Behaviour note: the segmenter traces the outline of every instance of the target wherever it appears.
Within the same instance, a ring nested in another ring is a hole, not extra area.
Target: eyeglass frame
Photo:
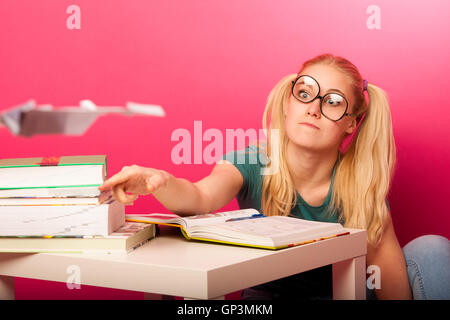
[[[320,85],[318,81],[314,78],[312,76],[306,75],[301,75],[296,78],[296,79],[292,81],[292,85],[291,92],[292,96],[297,100],[303,103],[311,103],[317,99],[318,97],[320,101],[320,111],[322,115],[331,121],[335,122],[340,121],[343,117],[348,116],[355,116],[358,114],[351,113],[347,113],[347,111],[349,104],[346,98],[342,95],[338,93],[333,93],[340,96],[345,100],[346,104],[346,108],[343,114],[339,119],[335,120],[329,118],[323,113],[322,109],[322,105],[324,97],[332,93],[328,93],[322,96],[318,95],[320,94]],[[295,83],[303,76],[306,76],[314,80],[317,84],[319,88],[317,95],[310,101],[308,102],[301,101],[301,100],[297,98],[294,92]]]

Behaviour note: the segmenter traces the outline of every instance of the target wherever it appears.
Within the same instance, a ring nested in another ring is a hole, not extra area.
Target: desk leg
[[[3,300],[14,300],[15,298],[15,292],[14,277],[10,276],[8,276],[0,275],[0,299]]]
[[[333,264],[332,268],[333,286],[333,299],[338,300],[366,300],[366,255],[350,259]]]

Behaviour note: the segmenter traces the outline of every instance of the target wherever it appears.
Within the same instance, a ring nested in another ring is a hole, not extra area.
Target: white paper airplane
[[[91,100],[81,100],[79,106],[71,106],[54,109],[52,105],[36,105],[35,100],[29,100],[28,102],[5,111],[0,114],[0,126],[6,126],[12,134],[28,137],[38,134],[51,134],[80,135],[84,134],[89,127],[94,123],[98,116],[110,114],[120,114],[129,116],[138,115],[164,117],[166,113],[161,106],[156,105],[127,102],[126,107],[118,106],[96,106]]]

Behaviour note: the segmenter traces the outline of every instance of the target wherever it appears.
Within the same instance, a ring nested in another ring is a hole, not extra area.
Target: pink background
[[[209,174],[213,166],[207,163],[176,165],[171,162],[171,150],[178,143],[170,140],[174,129],[185,128],[193,134],[194,120],[202,120],[203,131],[216,127],[225,135],[225,129],[260,129],[266,100],[270,90],[285,74],[297,72],[304,61],[318,54],[329,52],[346,57],[358,67],[363,77],[384,89],[389,95],[398,154],[398,165],[389,200],[397,236],[402,246],[414,238],[426,234],[438,234],[449,237],[448,180],[450,173],[450,113],[449,108],[450,34],[450,2],[446,0],[412,1],[408,0],[344,1],[255,0],[195,1],[54,0],[26,1],[0,1],[0,111],[34,98],[40,104],[49,103],[58,106],[77,105],[81,99],[90,99],[99,105],[124,105],[127,101],[161,104],[167,112],[166,118],[126,117],[115,115],[101,118],[81,137],[55,136],[15,137],[5,129],[0,129],[0,158],[63,155],[107,154],[109,177],[126,165],[136,164],[161,169],[194,182]],[[75,299],[79,298],[138,299],[143,297],[142,293],[82,286],[82,290],[68,290],[64,284],[36,280],[16,279],[16,295],[18,299]],[[140,199],[126,212],[137,213],[167,211],[151,195]],[[81,30],[70,30],[66,27],[67,7],[76,3],[81,9]],[[373,3],[381,8],[381,30],[369,30],[365,24],[369,16],[365,9]],[[234,200],[222,210],[238,209]]]

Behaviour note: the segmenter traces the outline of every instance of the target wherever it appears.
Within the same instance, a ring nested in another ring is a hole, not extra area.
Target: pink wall
[[[0,1],[0,111],[32,98],[39,103],[50,103],[56,106],[76,105],[81,99],[90,99],[99,105],[119,105],[128,101],[161,104],[167,112],[166,118],[156,118],[111,116],[102,118],[82,137],[67,137],[39,136],[28,139],[15,137],[4,129],[0,129],[0,158],[54,155],[108,154],[109,175],[116,173],[123,165],[137,164],[166,170],[177,176],[196,181],[208,174],[213,166],[208,164],[174,165],[171,160],[171,151],[176,143],[171,141],[171,133],[178,128],[187,128],[193,136],[194,120],[201,120],[203,129],[216,128],[225,133],[225,129],[260,129],[267,96],[270,90],[283,75],[297,72],[303,61],[321,53],[329,52],[346,57],[358,66],[363,76],[389,93],[398,153],[398,164],[391,194],[389,198],[395,227],[401,245],[422,234],[439,234],[449,237],[449,210],[446,202],[450,197],[448,182],[450,175],[450,108],[450,81],[446,80],[450,70],[450,21],[447,16],[450,4],[447,0],[413,1],[346,1],[196,0],[182,1],[64,0],[18,1]],[[83,286],[80,292],[67,290],[63,284],[17,279],[17,298],[140,298],[142,294]],[[149,195],[126,209],[130,214],[166,210]],[[66,26],[67,6],[77,4],[81,10],[81,30],[69,30]],[[370,15],[365,9],[374,4],[381,9],[381,30],[369,30],[365,23]],[[234,201],[222,209],[236,209],[238,204]]]

